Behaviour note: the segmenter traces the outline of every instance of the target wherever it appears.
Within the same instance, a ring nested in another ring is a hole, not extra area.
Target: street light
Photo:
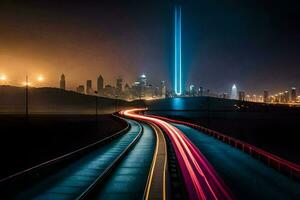
[[[26,108],[26,116],[28,119],[29,115],[28,102],[28,90],[29,86],[28,77],[26,74],[25,88],[25,102],[26,106],[25,104]]]
[[[40,75],[37,77],[37,81],[40,82],[44,81],[44,77],[41,75]]]
[[[6,75],[2,74],[0,76],[0,80],[3,81],[7,80],[7,79]]]

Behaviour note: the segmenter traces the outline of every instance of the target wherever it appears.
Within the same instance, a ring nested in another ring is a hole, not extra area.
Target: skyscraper
[[[123,88],[122,87],[123,79],[120,77],[118,77],[116,81],[116,95],[118,96],[122,96]]]
[[[231,99],[233,99],[237,100],[238,99],[237,92],[237,88],[235,84],[232,86],[231,93]]]
[[[263,97],[263,102],[266,102],[264,103],[269,102],[269,96],[268,91],[265,90],[263,94],[264,94]]]
[[[139,81],[141,86],[146,86],[147,84],[147,79],[145,74],[141,74],[139,77]]]
[[[129,99],[130,97],[131,99],[131,91],[130,86],[126,83],[124,88],[124,92],[125,98]]]
[[[160,96],[163,98],[167,97],[166,96],[166,88],[165,81],[161,81],[160,92]]]
[[[65,90],[66,86],[66,84],[65,75],[63,74],[61,75],[60,84],[60,89],[61,89]]]
[[[282,100],[286,103],[289,102],[290,98],[289,100],[289,91],[285,91],[283,97],[284,95],[283,99],[285,100]]]
[[[98,95],[103,96],[104,94],[104,81],[102,76],[100,74],[99,77],[97,79],[97,89]]]
[[[86,93],[90,95],[93,94],[92,84],[92,80],[87,80],[86,85]]]
[[[240,101],[244,101],[245,99],[245,92],[243,91],[239,91],[239,99]]]
[[[190,85],[189,90],[191,96],[195,96],[197,91],[196,92],[196,87],[194,85]]]
[[[297,98],[296,89],[297,88],[293,87],[291,89],[291,101],[295,102]]]

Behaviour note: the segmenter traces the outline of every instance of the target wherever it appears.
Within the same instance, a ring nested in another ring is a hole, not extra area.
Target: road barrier
[[[285,175],[286,175],[299,181],[300,179],[300,166],[296,164],[279,157],[263,150],[252,145],[232,137],[228,136],[216,131],[207,128],[196,124],[191,123],[159,116],[153,115],[147,115],[153,117],[173,123],[176,123],[185,125],[191,127],[200,131],[217,139],[238,149],[248,154],[264,163]]]

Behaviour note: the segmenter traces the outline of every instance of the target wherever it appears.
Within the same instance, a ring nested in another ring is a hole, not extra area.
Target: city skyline
[[[8,80],[15,85],[21,84],[26,73],[31,77],[35,77],[41,74],[46,78],[44,82],[52,86],[56,85],[57,77],[64,73],[71,77],[68,85],[74,89],[80,81],[88,80],[92,75],[102,73],[111,85],[115,78],[120,75],[130,82],[135,80],[134,74],[146,73],[155,83],[165,79],[168,87],[173,86],[173,35],[174,7],[173,2],[135,2],[125,1],[119,5],[111,3],[90,3],[82,5],[78,3],[71,4],[55,1],[29,2],[27,4],[6,2],[1,5],[1,22],[0,73],[6,75]],[[245,90],[255,93],[266,89],[279,91],[292,87],[300,85],[298,67],[300,63],[299,59],[296,55],[299,50],[299,29],[296,23],[298,15],[296,11],[299,5],[287,6],[290,2],[282,4],[274,0],[272,7],[264,1],[257,2],[245,1],[243,5],[236,3],[214,3],[190,1],[182,3],[182,50],[183,82],[186,89],[191,84],[204,86],[215,91],[224,91],[234,83],[238,83]],[[233,5],[237,6],[240,11],[236,13],[232,12]],[[253,91],[253,84],[258,91]],[[140,10],[146,10],[146,14]],[[126,32],[121,31],[126,28]]]

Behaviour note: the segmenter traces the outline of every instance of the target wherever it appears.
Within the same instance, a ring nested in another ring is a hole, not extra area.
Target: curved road
[[[117,199],[128,200],[135,200],[143,199],[151,164],[155,147],[156,141],[155,135],[151,127],[145,124],[142,124],[144,130],[143,134],[135,146],[127,155],[121,162],[114,172],[110,175],[109,179],[102,184],[97,191],[93,199],[108,199],[113,200]]]
[[[287,177],[268,167],[259,161],[244,153],[216,139],[184,125],[173,124],[179,129],[198,147],[201,152],[214,167],[215,170],[228,186],[234,194],[237,199],[270,199],[274,200],[291,199],[300,199],[300,183],[292,180]]]
[[[97,178],[102,176],[111,166],[119,157],[120,155],[124,153],[129,146],[134,145],[133,142],[139,139],[142,129],[140,125],[136,122],[132,120],[127,120],[131,127],[129,131],[106,145],[90,153],[85,156],[62,169],[53,175],[45,179],[26,190],[17,194],[16,199],[52,199],[74,199],[78,198],[87,191],[87,190],[94,182]]]

